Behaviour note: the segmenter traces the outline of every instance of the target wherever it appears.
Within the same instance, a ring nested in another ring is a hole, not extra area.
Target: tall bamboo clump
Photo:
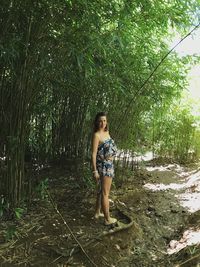
[[[1,151],[6,157],[6,170],[3,175],[4,180],[4,189],[8,198],[12,206],[18,205],[21,199],[21,192],[23,192],[24,174],[24,153],[27,127],[28,113],[32,88],[31,88],[29,76],[31,71],[30,66],[31,59],[29,53],[29,47],[32,29],[32,23],[31,16],[27,17],[23,25],[19,25],[20,23],[16,21],[24,15],[20,12],[16,12],[14,6],[10,6],[4,14],[8,18],[5,22],[3,36],[3,45],[1,53],[2,59],[1,88],[2,118],[1,122],[4,130],[1,134],[3,138],[3,151]],[[18,31],[21,26],[22,32],[21,36],[18,35]]]
[[[148,136],[144,134],[146,114],[160,101],[170,101],[174,94],[181,90],[180,81],[182,77],[178,73],[178,65],[174,56],[160,69],[155,78],[151,79],[146,87],[141,90],[141,84],[147,78],[167,49],[163,39],[167,33],[168,24],[178,22],[188,25],[189,8],[186,1],[179,3],[174,0],[170,3],[160,3],[156,7],[149,1],[96,1],[87,0],[79,1],[55,1],[51,0],[31,1],[15,0],[17,1],[4,1],[0,8],[1,16],[1,50],[0,91],[1,115],[0,120],[1,126],[0,137],[2,141],[0,147],[0,157],[5,157],[6,161],[3,173],[2,192],[6,194],[13,207],[19,204],[24,192],[25,179],[24,174],[24,154],[29,152],[31,158],[37,161],[47,161],[51,159],[58,159],[63,156],[68,158],[85,160],[90,148],[92,129],[92,122],[96,112],[104,110],[109,113],[112,133],[122,148],[129,145],[133,148],[140,145]],[[124,120],[120,122],[122,114],[128,106],[128,111]],[[170,16],[163,17],[162,14],[170,10]],[[173,74],[169,70],[173,65]],[[181,7],[182,13],[178,12]]]
[[[139,130],[134,128],[144,119],[144,114],[151,110],[153,106],[161,101],[168,101],[183,88],[179,84],[181,76],[178,74],[175,55],[160,69],[155,78],[151,79],[146,87],[141,90],[141,85],[168,50],[163,40],[167,30],[167,25],[177,20],[176,11],[179,7],[174,2],[174,7],[162,5],[159,6],[159,12],[165,12],[168,8],[172,8],[171,18],[167,17],[160,21],[160,14],[156,12],[155,7],[149,8],[142,3],[128,3],[122,0],[121,4],[113,0],[109,2],[95,3],[88,1],[83,1],[71,4],[68,8],[62,31],[53,31],[56,36],[55,40],[58,44],[58,52],[50,55],[52,62],[56,62],[54,74],[49,80],[49,95],[43,95],[32,117],[32,124],[36,129],[32,128],[31,135],[35,143],[37,158],[43,155],[43,159],[58,158],[63,155],[69,158],[84,158],[89,149],[90,143],[92,121],[97,111],[106,110],[110,114],[111,129],[114,129],[113,133],[124,146],[132,144],[133,149],[136,143],[140,144],[145,137],[140,137],[143,125]],[[121,115],[128,105],[129,109],[125,119],[121,122]],[[130,136],[136,140],[128,141]],[[132,26],[133,20],[137,27]],[[128,104],[132,98],[131,106]]]
[[[30,127],[30,119],[34,105],[38,95],[42,92],[42,81],[47,75],[48,63],[44,68],[44,62],[48,57],[48,50],[53,47],[46,49],[45,45],[49,42],[48,37],[48,33],[50,26],[51,14],[52,10],[48,9],[47,2],[44,1],[39,4],[28,1],[7,1],[1,8],[1,15],[2,19],[1,34],[2,39],[1,44],[1,81],[0,88],[1,92],[0,96],[1,106],[1,130],[0,134],[2,142],[0,154],[6,159],[4,170],[1,175],[3,177],[1,189],[1,193],[5,195],[12,207],[18,206],[25,193],[24,190],[25,179],[24,172],[24,159],[25,149],[28,143]],[[46,24],[41,24],[45,18]],[[55,13],[58,12],[56,8]]]

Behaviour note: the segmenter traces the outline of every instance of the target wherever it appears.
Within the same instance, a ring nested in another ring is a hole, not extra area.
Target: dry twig
[[[50,194],[50,192],[46,189],[45,188],[47,195],[48,193],[48,196],[54,209],[55,209],[57,213],[60,217],[62,220],[64,224],[67,228],[73,238],[78,245],[79,247],[90,262],[91,264],[92,262],[92,265],[97,267],[99,266],[95,263],[93,261],[86,252],[85,250],[77,239],[73,233],[71,229],[60,212],[59,211],[54,203],[54,202]]]

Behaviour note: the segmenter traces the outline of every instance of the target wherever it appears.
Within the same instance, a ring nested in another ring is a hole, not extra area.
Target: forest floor
[[[60,167],[48,168],[40,173],[40,179],[47,181],[40,184],[39,190],[40,197],[35,197],[28,210],[20,219],[3,221],[0,222],[0,266],[52,266],[65,267],[69,266],[88,267],[92,266],[129,267],[168,267],[172,266],[197,267],[200,263],[200,247],[198,241],[191,246],[186,246],[186,241],[182,238],[186,230],[193,229],[198,235],[200,220],[200,212],[197,207],[192,211],[186,207],[189,200],[185,194],[192,194],[193,202],[197,201],[200,193],[200,163],[180,167],[176,164],[169,164],[155,161],[142,165],[135,171],[118,169],[110,197],[111,214],[119,220],[119,225],[111,229],[103,225],[103,219],[97,220],[93,219],[95,200],[95,187],[90,185],[90,180],[85,180],[86,187],[81,183],[81,179]],[[79,248],[80,243],[86,254]],[[181,251],[173,253],[176,249]],[[183,249],[179,248],[181,243]],[[185,234],[186,240],[188,235]],[[179,244],[177,240],[181,240]]]

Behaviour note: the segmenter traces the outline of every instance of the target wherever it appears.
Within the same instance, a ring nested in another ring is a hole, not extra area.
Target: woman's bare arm
[[[92,145],[92,165],[93,171],[94,171],[98,170],[96,168],[96,159],[97,151],[99,143],[99,138],[97,133],[96,132],[93,136]]]

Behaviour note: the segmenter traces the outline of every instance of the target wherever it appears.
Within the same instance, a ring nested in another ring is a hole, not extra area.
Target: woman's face
[[[105,129],[107,125],[107,120],[106,116],[101,116],[99,119],[99,129],[101,129],[105,130]]]

